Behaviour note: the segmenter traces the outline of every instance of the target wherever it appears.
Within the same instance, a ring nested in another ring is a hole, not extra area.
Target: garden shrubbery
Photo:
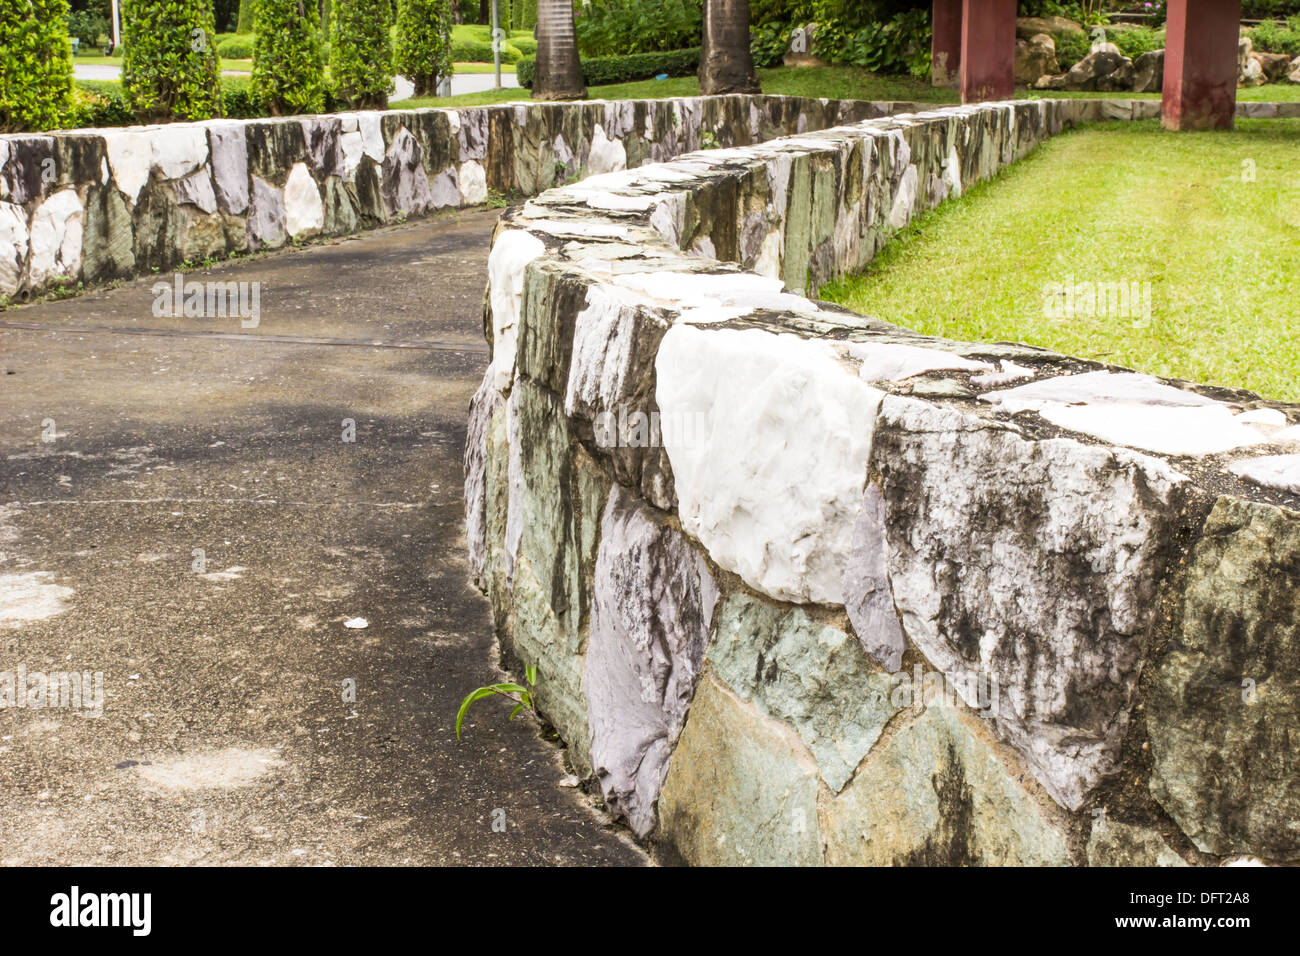
[[[122,82],[127,103],[138,118],[147,122],[206,119],[222,114],[218,59],[214,46],[215,32],[213,8],[209,0],[122,0],[121,9],[123,42],[125,46]]]
[[[400,0],[395,60],[396,69],[413,82],[416,97],[434,94],[440,78],[450,76],[452,68],[452,55],[450,34],[452,14],[448,0]]]
[[[393,86],[393,50],[391,30],[393,15],[391,0],[334,0],[331,11],[330,60],[331,75],[339,97],[352,109],[384,108]]]
[[[702,0],[592,0],[575,23],[579,50],[582,57],[606,57],[686,48],[700,43],[702,31]]]
[[[256,38],[253,34],[245,35],[236,34],[222,38],[218,38],[216,46],[218,54],[222,59],[252,59],[255,52]]]
[[[1261,23],[1250,31],[1254,49],[1263,52],[1282,53],[1294,58],[1300,55],[1300,15],[1292,15],[1285,26],[1272,22]]]
[[[52,129],[61,125],[71,105],[72,73],[70,46],[67,29],[68,17],[68,0],[31,0],[30,3],[6,3],[0,11],[0,132]]]
[[[674,77],[695,75],[699,68],[701,50],[698,46],[688,49],[635,54],[620,56],[586,58],[581,61],[584,81],[588,87],[646,80],[664,74]],[[517,77],[521,87],[532,88],[535,71],[535,59],[530,57],[520,61],[517,68]]]
[[[255,97],[268,108],[273,116],[318,112],[324,108],[326,87],[318,8],[316,3],[299,0],[258,0],[255,20],[256,36],[251,81]]]

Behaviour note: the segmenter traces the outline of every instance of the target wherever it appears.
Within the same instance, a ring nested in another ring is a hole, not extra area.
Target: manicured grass
[[[840,99],[897,100],[931,103],[959,103],[958,91],[932,87],[929,82],[910,77],[884,76],[853,67],[781,68],[758,70],[764,93]],[[658,81],[654,80],[589,88],[591,98],[662,98],[699,95],[699,84],[695,76]],[[528,98],[528,90],[493,91],[448,98],[422,98],[403,104],[418,107],[473,106]],[[1300,84],[1271,84],[1265,86],[1238,90],[1238,98],[1243,101],[1300,101]],[[1140,98],[1159,98],[1158,94],[1113,94],[1053,92],[1022,89],[1017,91],[1016,98],[1075,97]]]
[[[1099,124],[1053,138],[994,180],[923,216],[882,251],[863,274],[822,287],[820,296],[873,316],[929,334],[970,341],[1018,341],[1168,376],[1250,389],[1272,399],[1300,400],[1300,302],[1296,294],[1300,264],[1300,120],[1242,120],[1232,132],[1168,133],[1155,122]],[[1044,295],[1050,283],[1150,282],[1152,313],[1149,323],[1129,318],[1052,318],[1045,316]]]
[[[453,63],[453,72],[457,74],[490,74],[495,72],[494,63]],[[503,74],[508,73],[512,74],[516,72],[516,65],[503,62],[501,68]]]

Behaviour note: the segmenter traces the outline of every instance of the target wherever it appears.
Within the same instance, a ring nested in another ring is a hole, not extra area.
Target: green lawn
[[[1155,122],[1094,125],[1056,137],[992,181],[927,214],[903,232],[859,275],[823,287],[819,295],[863,313],[930,334],[971,341],[1019,341],[1168,376],[1250,389],[1270,398],[1300,401],[1300,162],[1300,120],[1243,120],[1232,133],[1168,133]],[[1043,296],[1051,283],[1150,282],[1151,319],[1046,317]]]
[[[937,103],[959,103],[959,95],[953,90],[932,87],[928,82],[909,77],[884,76],[853,67],[781,68],[758,70],[764,93],[842,99],[897,100]],[[661,98],[699,95],[699,84],[695,76],[589,88],[591,98]],[[528,90],[493,91],[446,98],[421,98],[402,105],[420,107],[472,106],[528,98]],[[1266,86],[1238,90],[1238,98],[1243,101],[1300,101],[1300,84],[1271,84]],[[1017,90],[1016,98],[1075,97],[1159,98],[1159,94],[1104,94]]]

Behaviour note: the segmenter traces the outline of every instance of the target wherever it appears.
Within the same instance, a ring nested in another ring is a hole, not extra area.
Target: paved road
[[[480,92],[495,88],[495,74],[457,74],[452,76],[452,95]],[[74,77],[78,79],[93,80],[119,80],[121,75],[121,67],[109,64],[76,63],[74,67]],[[395,79],[396,90],[389,101],[395,103],[411,98],[414,89],[410,81],[398,75]],[[502,72],[502,86],[506,88],[520,88],[515,73]],[[246,72],[226,70],[222,74],[228,76],[249,76]]]
[[[0,864],[397,864],[642,863],[645,857],[596,813],[583,791],[565,787],[562,757],[527,720],[510,724],[492,701],[472,713],[462,742],[451,732],[456,705],[467,690],[496,676],[487,604],[467,581],[461,497],[466,406],[483,368],[481,301],[493,212],[467,212],[278,255],[228,264],[186,278],[260,283],[260,325],[241,331],[238,320],[155,317],[152,280],[0,313],[0,693],[7,672],[102,671],[105,696],[102,717],[64,708],[0,709]],[[345,418],[355,422],[355,442],[344,442]]]

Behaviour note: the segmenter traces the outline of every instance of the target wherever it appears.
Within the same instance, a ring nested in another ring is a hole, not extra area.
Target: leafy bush
[[[116,81],[77,80],[73,91],[72,105],[65,124],[67,128],[97,128],[133,125],[137,119],[128,106],[120,83]],[[234,118],[258,118],[267,115],[264,106],[254,95],[250,81],[243,77],[221,77],[224,114]]]
[[[398,18],[398,36],[395,53],[395,67],[413,83],[416,97],[434,94],[440,78],[450,76],[452,69],[450,29],[452,16],[449,0],[400,0]]]
[[[254,95],[274,116],[318,112],[324,108],[325,94],[324,63],[319,26],[319,11],[316,3],[299,0],[258,0],[255,22],[256,36],[251,81]]]
[[[838,21],[819,22],[814,41],[816,54],[826,60],[854,65],[875,72],[890,74],[928,75],[931,61],[931,28],[927,12],[917,9],[896,14],[888,22],[871,24],[853,31],[848,30]]]
[[[1242,0],[1242,19],[1283,19],[1300,14],[1300,0]]]
[[[217,54],[213,46],[215,31],[212,4],[207,0],[123,0],[121,8],[124,54],[122,77],[126,101],[138,118],[146,122],[205,119],[222,114],[221,92]]]
[[[333,0],[331,19],[330,68],[333,80],[341,98],[353,109],[384,108],[393,86],[393,56],[391,31],[393,11],[390,0]]]
[[[813,19],[813,0],[749,0],[751,27],[768,26],[774,24],[805,24]]]
[[[581,17],[575,20],[579,51],[582,57],[622,56],[631,54],[681,49],[700,42],[702,31],[702,0],[592,0]]]
[[[236,34],[223,39],[219,38],[216,44],[216,48],[219,56],[224,59],[252,59],[255,53],[256,37],[252,35],[240,35]]]
[[[111,25],[108,19],[96,11],[86,9],[72,12],[68,19],[68,34],[79,41],[81,49],[92,49],[98,46],[100,37],[111,35]]]
[[[1254,49],[1262,52],[1283,53],[1293,58],[1300,56],[1300,15],[1292,18],[1285,27],[1269,20],[1256,26],[1250,31]]]
[[[1061,34],[1055,37],[1056,50],[1058,65],[1062,71],[1067,71],[1089,54],[1091,47],[1091,40],[1086,33],[1070,32]]]
[[[465,41],[453,41],[451,49],[451,55],[453,62],[469,63],[493,63],[493,52],[490,40],[475,40]],[[507,41],[501,48],[501,62],[506,63],[517,63],[523,55],[519,48],[514,45],[512,41]]]
[[[789,24],[778,22],[769,23],[751,28],[751,53],[756,67],[762,68],[780,65],[789,44],[792,28]]]
[[[127,105],[119,83],[112,81],[78,81],[72,92],[71,105],[65,122],[66,128],[96,128],[128,125],[134,122],[134,117]]]
[[[614,57],[594,57],[581,60],[584,82],[589,86],[605,85],[645,80],[664,74],[674,77],[689,76],[698,72],[701,52],[699,47],[680,50],[645,53]],[[519,62],[516,75],[521,87],[532,88],[536,62],[534,57],[527,57]]]
[[[530,33],[514,33],[509,36],[508,41],[509,45],[519,50],[522,56],[535,56],[538,48],[538,42]]]
[[[236,24],[236,34],[251,34],[254,28],[257,0],[240,0]]]
[[[0,132],[54,129],[60,125],[71,104],[72,72],[67,24],[68,10],[67,0],[33,0],[29,3],[6,3],[0,11]]]
[[[1165,48],[1165,31],[1146,28],[1138,29],[1114,30],[1107,31],[1108,40],[1116,45],[1123,55],[1135,60],[1145,53]]]

